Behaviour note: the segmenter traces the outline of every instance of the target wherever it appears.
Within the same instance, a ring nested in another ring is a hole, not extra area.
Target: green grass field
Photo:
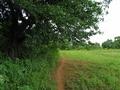
[[[65,61],[62,69],[63,71],[64,90],[120,90],[120,50],[70,50],[68,51],[60,51],[60,60]],[[56,82],[53,75],[56,69],[56,65],[58,58],[58,53],[55,52],[57,51],[51,51],[47,53],[45,57],[40,56],[35,58],[36,57],[29,59],[12,61],[12,60],[2,55],[0,55],[0,90],[58,90],[56,89],[57,87]],[[59,66],[58,63],[57,66]]]
[[[61,59],[68,60],[70,61],[80,63],[78,64],[72,63],[66,66],[68,67],[66,70],[65,77],[65,90],[120,90],[120,50],[86,50],[71,50],[69,51],[60,51]]]

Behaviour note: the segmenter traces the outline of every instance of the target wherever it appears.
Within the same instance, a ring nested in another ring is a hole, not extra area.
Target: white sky
[[[102,21],[99,25],[100,31],[104,33],[102,35],[98,35],[92,36],[90,40],[93,42],[97,42],[101,43],[107,40],[108,39],[112,39],[117,36],[120,36],[120,9],[119,11],[120,7],[120,0],[113,0],[110,5],[109,12],[109,14],[104,17],[105,19],[103,23]]]

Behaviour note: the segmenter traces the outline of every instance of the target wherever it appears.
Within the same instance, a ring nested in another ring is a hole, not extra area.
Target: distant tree
[[[109,48],[107,49],[113,48],[113,41],[110,39],[108,39],[108,40],[102,43],[102,47],[105,48]]]
[[[118,36],[114,38],[114,43],[113,41],[114,48],[119,49],[120,49],[120,36]]]
[[[101,48],[100,44],[98,43],[94,43],[90,41],[88,41],[84,46],[85,49],[97,49]]]

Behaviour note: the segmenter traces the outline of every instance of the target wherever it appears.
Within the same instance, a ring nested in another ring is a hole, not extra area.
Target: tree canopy
[[[120,36],[116,36],[114,39],[114,40],[109,39],[102,43],[102,47],[104,48],[111,49],[120,49]]]
[[[109,48],[107,49],[113,48],[113,41],[110,39],[108,39],[108,40],[102,43],[102,47],[105,48]]]
[[[35,19],[36,24],[35,22],[36,27],[28,34],[29,33],[25,33],[28,37],[27,41],[26,41],[28,46],[32,46],[34,44],[46,46],[53,46],[61,44],[65,40],[66,40],[75,44],[83,42],[88,39],[89,39],[89,36],[96,35],[94,34],[99,33],[98,26],[98,22],[102,20],[103,19],[104,11],[105,11],[103,8],[105,3],[99,2],[97,2],[93,0],[14,0],[9,0],[7,1],[13,2],[17,6],[13,8],[14,11],[18,6],[21,12],[23,9],[32,15]],[[4,26],[2,23],[2,29],[7,27],[8,24],[9,26],[8,21],[6,25],[6,22]],[[5,2],[5,0],[1,0],[4,2]],[[7,28],[8,30],[11,28]],[[16,27],[16,31],[18,30]],[[2,32],[2,30],[0,31],[1,32]],[[32,20],[34,20],[33,18]],[[8,8],[9,10],[9,7]],[[1,33],[0,34],[1,36]]]
[[[37,22],[36,29],[38,29],[38,31],[36,30],[37,33],[39,33],[39,41],[43,44],[48,44],[52,42],[54,43],[63,41],[66,39],[71,42],[76,44],[84,41],[87,39],[89,39],[89,36],[91,36],[95,34],[100,31],[97,31],[98,27],[97,24],[103,17],[100,16],[103,15],[102,8],[102,3],[97,2],[89,0],[76,0],[70,1],[72,0],[67,0],[61,1],[63,0],[56,0],[53,4],[53,1],[50,2],[50,0],[42,2],[37,0],[33,2],[32,0],[31,1],[29,0],[23,1],[25,0],[19,0],[18,4],[19,3],[22,6],[26,8],[34,14],[36,18]],[[87,30],[88,29],[90,30]]]

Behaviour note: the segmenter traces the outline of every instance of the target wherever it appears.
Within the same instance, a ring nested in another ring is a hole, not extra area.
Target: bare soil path
[[[57,70],[55,74],[55,78],[57,83],[57,90],[64,90],[64,72],[65,60],[61,60],[59,63],[58,69]]]
[[[62,58],[59,62],[59,64],[55,73],[55,79],[57,83],[57,90],[65,90],[66,87],[65,86],[66,82],[65,81],[70,78],[72,73],[75,69],[74,67],[76,66],[80,66],[81,68],[85,68],[88,63],[81,61],[74,61],[63,59]]]

